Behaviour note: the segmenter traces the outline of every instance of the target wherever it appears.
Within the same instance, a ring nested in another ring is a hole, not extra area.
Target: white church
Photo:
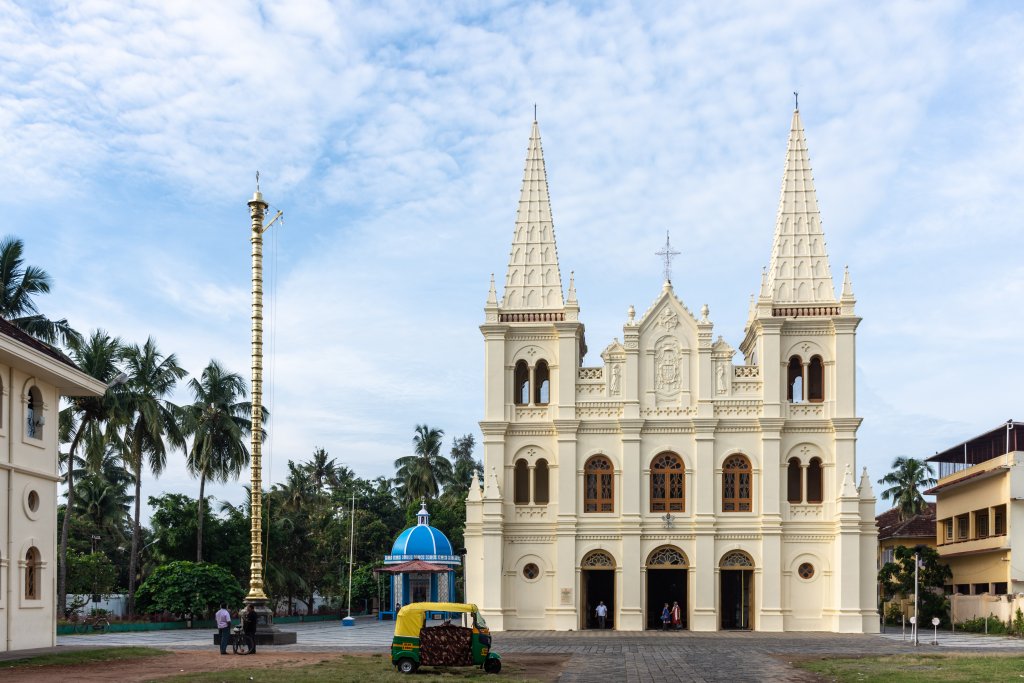
[[[680,604],[680,627],[697,631],[723,630],[877,632],[875,499],[865,470],[858,478],[856,465],[855,340],[859,321],[848,273],[836,298],[799,110],[794,110],[770,261],[750,310],[738,351],[714,332],[705,306],[696,316],[677,295],[668,279],[643,314],[630,308],[620,337],[605,346],[596,365],[583,365],[587,348],[574,281],[563,291],[539,130],[534,120],[502,299],[492,281],[481,328],[485,349],[482,482],[475,479],[468,496],[465,537],[467,601],[477,603],[495,630],[597,628],[595,610],[600,601],[608,607],[607,628],[629,631],[660,628],[663,605]]]

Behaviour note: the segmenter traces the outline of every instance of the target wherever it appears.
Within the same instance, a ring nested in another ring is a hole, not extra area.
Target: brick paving
[[[899,632],[876,635],[847,635],[824,633],[787,633],[729,632],[707,633],[654,631],[625,633],[608,630],[568,632],[526,631],[495,633],[495,649],[504,655],[561,654],[570,658],[559,681],[567,683],[590,682],[600,683],[693,681],[702,683],[793,682],[815,681],[814,677],[788,664],[795,658],[837,657],[925,652],[985,652],[1002,651],[1024,654],[1024,641],[1008,637],[939,632],[939,646],[930,645],[931,633],[922,632],[921,645],[917,648]],[[283,625],[281,629],[297,631],[297,645],[275,647],[274,651],[332,652],[387,652],[391,641],[394,622],[377,622],[371,619],[357,619],[355,627],[343,627],[337,622]],[[177,650],[212,649],[212,630],[123,633],[58,637],[60,649],[67,646],[140,645]]]

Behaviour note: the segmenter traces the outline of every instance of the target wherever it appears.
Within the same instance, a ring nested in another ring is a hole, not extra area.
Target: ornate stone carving
[[[683,384],[683,373],[681,353],[677,343],[673,338],[659,343],[655,356],[655,389],[662,396],[673,396],[679,393]]]
[[[760,366],[752,365],[745,365],[743,366],[734,366],[734,377],[738,379],[741,378],[760,378]]]
[[[669,547],[664,547],[655,551],[649,558],[647,564],[648,567],[666,566],[683,567],[688,567],[688,560],[685,554],[675,548]]]
[[[578,369],[578,379],[583,381],[592,380],[603,380],[603,367],[582,367]]]
[[[614,364],[611,369],[611,374],[610,395],[619,395],[621,388],[621,368],[620,364]]]
[[[754,567],[753,562],[747,554],[741,551],[732,551],[724,555],[720,563],[720,567]]]
[[[668,331],[675,329],[679,325],[678,314],[670,308],[666,307],[658,317],[656,323],[656,325]]]
[[[598,551],[591,554],[586,557],[581,564],[581,568],[604,568],[611,569],[615,568],[614,560],[607,554],[601,551]]]

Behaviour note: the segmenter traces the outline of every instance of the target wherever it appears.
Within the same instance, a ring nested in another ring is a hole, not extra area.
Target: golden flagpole
[[[259,190],[259,172],[256,176],[257,183],[256,190],[248,203],[251,222],[252,280],[252,308],[251,312],[252,334],[251,359],[252,363],[251,396],[251,553],[249,590],[245,602],[254,606],[259,616],[258,641],[262,644],[283,644],[296,642],[295,633],[280,632],[273,628],[273,611],[266,605],[269,601],[264,589],[263,547],[262,540],[262,446],[263,424],[262,402],[263,328],[263,233],[284,214],[280,211],[264,227],[264,219],[269,206]]]

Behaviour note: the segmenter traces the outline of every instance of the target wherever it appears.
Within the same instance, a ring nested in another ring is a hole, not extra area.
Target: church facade
[[[702,631],[724,630],[877,632],[874,498],[866,472],[856,475],[855,340],[859,319],[848,273],[836,298],[799,110],[793,114],[772,251],[737,350],[715,335],[706,305],[696,315],[677,295],[668,278],[645,313],[629,310],[620,337],[605,346],[597,364],[583,365],[587,346],[573,279],[563,291],[538,124],[533,123],[504,289],[499,300],[493,277],[481,328],[485,349],[482,481],[475,479],[467,497],[466,600],[477,603],[492,629],[594,629],[599,601],[608,607],[607,627],[630,631],[661,627],[663,605],[680,604],[680,627]]]

